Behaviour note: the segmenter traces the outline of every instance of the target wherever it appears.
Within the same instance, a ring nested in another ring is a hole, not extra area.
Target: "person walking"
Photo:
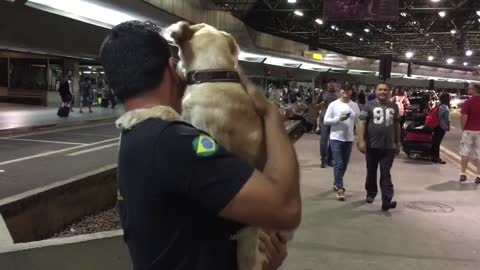
[[[345,191],[343,179],[349,163],[354,139],[354,131],[356,122],[360,114],[360,110],[358,104],[352,101],[351,98],[353,90],[351,86],[345,83],[340,90],[340,98],[329,105],[326,112],[324,120],[324,125],[329,125],[331,129],[330,136],[330,141],[333,159],[335,163],[333,171],[334,171],[334,190],[337,191],[337,199],[342,201],[345,200]]]
[[[329,140],[330,134],[330,126],[323,124],[326,111],[330,103],[338,99],[339,98],[339,94],[335,84],[336,80],[331,78],[328,82],[327,89],[321,92],[316,101],[317,108],[321,110],[319,115],[320,135],[320,144],[321,164],[321,168],[324,168],[328,165],[332,166],[332,157],[330,144]]]
[[[468,94],[472,96],[472,97],[465,101],[461,111],[461,126],[463,133],[460,145],[461,165],[461,170],[460,181],[463,182],[467,180],[466,172],[469,160],[473,162],[476,160],[477,170],[477,174],[475,180],[475,184],[480,184],[480,84],[474,83],[470,83],[468,87]]]
[[[83,107],[88,107],[90,113],[92,113],[93,112],[91,108],[90,88],[91,86],[88,80],[89,79],[83,78],[82,79],[80,82],[80,90],[81,102],[80,113],[83,113]]]
[[[450,94],[445,93],[440,96],[440,104],[438,110],[439,126],[435,127],[433,132],[432,147],[431,155],[432,157],[432,162],[438,164],[445,164],[447,163],[440,158],[440,146],[445,135],[447,131],[450,131]]]
[[[358,133],[358,141],[357,146],[360,152],[366,155],[367,171],[365,186],[367,194],[366,202],[372,204],[377,194],[377,170],[380,165],[380,184],[382,195],[382,210],[385,211],[396,208],[397,202],[393,200],[394,192],[394,188],[391,177],[391,168],[394,161],[395,153],[398,153],[400,148],[400,113],[397,105],[389,100],[391,93],[390,87],[385,83],[379,83],[376,88],[376,99],[368,102],[362,111],[359,118]]]

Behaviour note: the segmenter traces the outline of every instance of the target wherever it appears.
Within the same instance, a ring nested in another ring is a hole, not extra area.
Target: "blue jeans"
[[[320,131],[321,131],[320,140],[320,146],[321,162],[329,164],[332,158],[330,142],[330,134],[331,126],[327,125],[326,125],[322,123]]]
[[[349,163],[352,150],[353,142],[346,142],[334,140],[330,140],[332,151],[333,160],[335,161],[334,172],[334,183],[337,188],[344,188],[343,183],[343,178],[346,171]]]

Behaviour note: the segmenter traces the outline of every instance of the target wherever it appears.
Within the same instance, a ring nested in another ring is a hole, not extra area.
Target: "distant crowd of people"
[[[113,92],[109,86],[101,79],[97,80],[92,78],[85,77],[81,77],[79,84],[79,96],[80,100],[79,107],[79,113],[83,113],[83,111],[88,107],[88,112],[92,113],[92,105],[94,101],[106,108],[110,106],[111,109],[114,109],[117,103]],[[73,107],[75,103],[75,96],[73,92],[72,82],[66,75],[61,82],[58,91],[61,98],[63,107],[69,107],[71,112],[74,112]],[[97,94],[98,95],[94,95],[94,89],[96,90]]]
[[[321,169],[330,166],[334,168],[334,179],[333,188],[337,193],[338,200],[345,200],[345,189],[343,183],[343,176],[347,170],[354,141],[357,134],[357,149],[366,156],[367,174],[365,186],[367,193],[366,202],[372,203],[377,194],[377,170],[380,166],[380,185],[382,189],[382,210],[395,209],[396,203],[393,199],[393,186],[390,172],[394,159],[395,154],[399,154],[402,144],[406,138],[407,125],[427,130],[431,135],[431,148],[428,154],[434,164],[447,164],[440,156],[440,146],[446,133],[451,130],[450,107],[450,101],[451,97],[449,93],[442,93],[439,98],[430,91],[421,92],[420,100],[417,104],[417,109],[413,111],[408,90],[401,87],[390,88],[387,84],[379,83],[374,91],[355,91],[350,84],[343,84],[338,90],[336,80],[332,79],[327,82],[326,89],[321,91],[309,89],[304,90],[301,86],[297,91],[282,91],[279,99],[278,95],[272,98],[276,101],[280,100],[279,105],[286,119],[300,120],[307,131],[320,133],[320,145]],[[472,97],[466,101],[461,110],[463,136],[460,144],[462,160],[462,169],[460,181],[466,181],[466,169],[469,161],[476,162],[478,169],[475,183],[480,184],[480,135],[480,86],[472,83],[467,90]]]

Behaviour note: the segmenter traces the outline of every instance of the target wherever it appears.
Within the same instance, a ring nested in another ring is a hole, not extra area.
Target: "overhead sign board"
[[[324,18],[329,21],[394,21],[398,19],[399,13],[399,0],[365,0],[361,1],[355,0],[324,0]]]

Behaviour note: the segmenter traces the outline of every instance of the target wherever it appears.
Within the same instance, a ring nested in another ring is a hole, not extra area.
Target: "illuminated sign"
[[[313,51],[305,51],[303,56],[307,58],[309,58],[314,59],[319,61],[323,60],[323,55],[317,52]]]

